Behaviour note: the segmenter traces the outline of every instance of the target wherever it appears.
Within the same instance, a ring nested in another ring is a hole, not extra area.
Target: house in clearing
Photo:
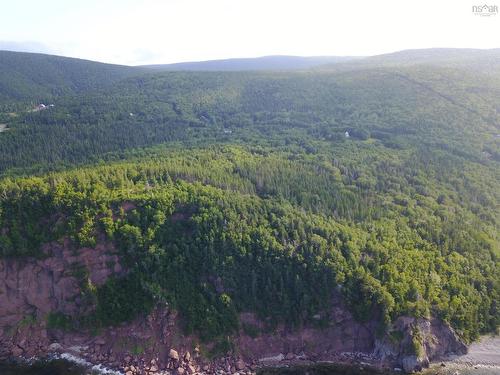
[[[38,111],[45,110],[49,108],[53,108],[55,106],[54,104],[46,105],[42,103],[38,104],[33,110],[34,111]]]

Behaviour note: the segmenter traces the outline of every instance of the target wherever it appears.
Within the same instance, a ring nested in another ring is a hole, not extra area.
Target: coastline
[[[154,359],[149,361],[131,356],[124,363],[110,362],[106,360],[95,362],[86,352],[85,348],[79,347],[66,348],[59,345],[52,345],[53,350],[30,358],[18,357],[9,357],[5,363],[22,366],[44,363],[61,360],[79,366],[93,374],[120,375],[169,375],[173,374],[178,375],[231,374],[248,375],[298,374],[305,373],[316,374],[369,375],[386,374],[393,373],[392,368],[388,363],[378,361],[370,358],[364,353],[339,353],[338,357],[327,360],[315,360],[302,355],[292,359],[287,359],[282,356],[268,357],[250,361],[245,361],[232,356],[226,356],[208,361],[204,359],[197,360],[190,357],[189,352],[178,354],[178,359],[172,358],[166,363],[161,364]]]
[[[394,374],[391,370],[379,368],[372,364],[362,363],[341,363],[317,361],[319,362],[306,361],[302,363],[296,362],[289,362],[277,364],[268,364],[257,367],[255,371],[251,372],[239,371],[233,372],[233,375],[245,374],[264,375],[299,375],[303,374],[318,375],[383,375]],[[130,371],[119,370],[106,367],[104,364],[93,364],[80,357],[67,353],[46,356],[45,358],[18,359],[5,363],[0,362],[0,370],[6,368],[11,371],[12,374],[17,373],[16,369],[28,371],[33,367],[43,369],[55,367],[60,368],[68,368],[71,374],[86,375],[127,375]],[[156,375],[179,374],[178,370],[162,370],[152,373],[144,369],[140,369],[137,373],[147,375],[152,374]],[[196,375],[203,375],[208,373],[202,370],[193,373]],[[217,371],[216,374],[222,374],[225,372]],[[78,367],[81,371],[75,372]],[[66,375],[66,371],[62,373]]]
[[[325,374],[340,375],[372,375],[402,373],[399,369],[392,368],[389,364],[378,361],[363,353],[341,353],[332,361],[316,360],[299,356],[290,360],[282,356],[270,357],[247,363],[228,356],[212,361],[201,366],[186,353],[178,354],[179,360],[171,358],[171,365],[176,361],[176,366],[157,366],[154,360],[149,363],[142,363],[131,358],[128,364],[119,365],[104,361],[97,363],[86,357],[84,348],[78,347],[63,348],[62,346],[53,345],[54,352],[49,352],[44,356],[22,359],[17,357],[17,363],[27,365],[42,361],[63,360],[73,364],[81,366],[93,374],[121,375],[140,374],[152,375],[179,374],[205,374],[209,373],[224,374],[257,375],[298,375],[302,374],[321,375]],[[434,362],[419,374],[424,375],[491,375],[500,374],[500,336],[482,336],[480,340],[470,345],[468,353],[460,356],[451,355]]]

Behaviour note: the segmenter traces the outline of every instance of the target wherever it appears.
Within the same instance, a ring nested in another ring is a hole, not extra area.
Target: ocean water
[[[273,368],[263,369],[257,372],[257,375],[389,375],[390,373],[375,371],[357,366],[349,367],[342,365],[328,364],[324,363],[324,364],[309,365],[288,367],[289,368]]]
[[[36,362],[28,365],[14,364],[0,364],[0,375],[84,375],[88,374],[85,368],[79,365],[63,360],[54,360],[49,362]]]
[[[0,363],[0,375],[121,375],[121,372],[106,369],[101,366],[93,366],[89,363],[79,358],[68,355],[63,355],[63,358],[56,358],[48,360],[41,360],[27,364]]]

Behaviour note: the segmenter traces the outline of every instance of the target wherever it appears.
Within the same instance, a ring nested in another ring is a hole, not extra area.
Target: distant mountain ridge
[[[43,54],[0,50],[0,101],[22,100],[47,101],[52,98],[70,94],[77,94],[108,87],[127,78],[162,72],[212,72],[275,71],[290,72],[303,70],[316,71],[344,71],[382,68],[397,69],[410,66],[422,65],[467,70],[471,73],[497,80],[500,75],[500,49],[481,50],[477,49],[456,49],[438,48],[433,49],[405,50],[393,53],[364,57],[342,56],[320,56],[312,57],[290,56],[268,56],[253,58],[242,58],[136,66],[116,65],[75,58]]]
[[[336,69],[355,68],[364,68],[378,66],[384,66],[433,65],[458,68],[471,68],[475,66],[479,69],[500,69],[500,48],[494,49],[442,48],[430,48],[428,49],[412,49],[370,56],[294,56],[280,55],[249,58],[236,58],[200,61],[184,62],[168,64],[143,65],[142,67],[168,71],[240,71],[263,70],[289,70],[314,69],[325,69],[332,68]]]
[[[251,58],[236,58],[189,62],[184,62],[169,64],[165,64],[145,65],[145,67],[162,70],[183,71],[236,71],[259,70],[295,70],[306,69],[327,64],[332,64],[360,59],[363,57],[345,56],[313,56],[309,57],[297,56],[276,55],[274,56],[267,56]]]
[[[378,67],[397,67],[421,65],[427,65],[448,68],[453,68],[473,70],[482,74],[491,75],[500,73],[500,48],[494,49],[472,49],[450,48],[432,48],[430,49],[420,49],[404,50],[391,53],[372,56],[361,59],[354,60],[332,64],[323,65],[317,68],[321,69],[338,70],[362,69]]]

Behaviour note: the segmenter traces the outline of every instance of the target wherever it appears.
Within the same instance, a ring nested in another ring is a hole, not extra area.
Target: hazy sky
[[[36,51],[124,64],[164,63],[234,57],[247,57],[282,54],[295,55],[370,55],[406,49],[441,47],[500,48],[500,14],[484,17],[472,14],[472,6],[485,1],[455,0],[289,0],[0,0],[0,49]],[[487,0],[487,5],[500,5],[500,0],[493,1]]]

